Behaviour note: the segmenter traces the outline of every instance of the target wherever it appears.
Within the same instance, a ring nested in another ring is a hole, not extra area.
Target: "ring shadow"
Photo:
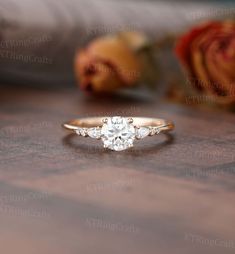
[[[128,149],[124,151],[120,151],[119,153],[115,153],[114,151],[107,149],[102,148],[104,147],[91,146],[88,144],[74,142],[78,138],[77,134],[73,133],[65,136],[62,140],[63,145],[70,148],[71,149],[75,151],[73,152],[78,152],[87,156],[89,154],[103,156],[110,154],[120,157],[120,155],[130,156],[131,157],[142,156],[152,154],[156,154],[158,151],[163,149],[174,143],[175,139],[173,135],[168,133],[164,135],[166,138],[163,142],[152,145],[152,142],[151,144],[146,146],[146,145],[139,147],[139,146]]]

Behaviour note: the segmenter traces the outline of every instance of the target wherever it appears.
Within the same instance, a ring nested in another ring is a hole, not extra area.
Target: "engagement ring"
[[[155,118],[133,117],[125,117],[116,116],[112,117],[97,117],[83,118],[72,120],[64,124],[63,123],[63,127],[74,132],[80,136],[103,140],[103,147],[116,151],[120,151],[125,150],[132,147],[135,140],[140,140],[148,136],[152,136],[170,131],[174,129],[174,125],[173,122],[162,119]]]

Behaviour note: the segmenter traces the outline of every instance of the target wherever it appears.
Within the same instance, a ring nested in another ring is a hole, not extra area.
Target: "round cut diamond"
[[[102,140],[104,144],[104,147],[106,147],[112,150],[119,151],[124,150],[128,148],[133,146],[133,143],[135,139],[135,129],[134,125],[129,122],[127,118],[119,117],[113,117],[111,118],[107,118],[107,120],[102,127],[101,132],[102,136]]]

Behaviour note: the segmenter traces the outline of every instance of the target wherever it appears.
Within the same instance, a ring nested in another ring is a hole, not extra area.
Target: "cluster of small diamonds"
[[[86,128],[77,128],[75,131],[77,135],[85,137],[88,136],[87,131],[89,130]]]
[[[159,127],[150,127],[150,134],[151,136],[156,135],[158,135],[160,132],[161,131]]]

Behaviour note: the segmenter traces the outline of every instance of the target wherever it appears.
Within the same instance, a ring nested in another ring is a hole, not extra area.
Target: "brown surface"
[[[235,116],[227,113],[197,110],[180,106],[153,103],[128,99],[96,100],[86,99],[77,93],[77,88],[57,91],[26,88],[1,88],[0,101],[0,252],[10,254],[16,253],[29,254],[100,254],[162,254],[235,253],[235,185],[234,181],[235,165],[234,159],[235,149]],[[117,153],[109,151],[104,152],[99,142],[67,135],[59,125],[64,121],[79,116],[116,115],[156,116],[175,120],[176,129],[172,137],[159,136],[139,142],[133,150]]]

